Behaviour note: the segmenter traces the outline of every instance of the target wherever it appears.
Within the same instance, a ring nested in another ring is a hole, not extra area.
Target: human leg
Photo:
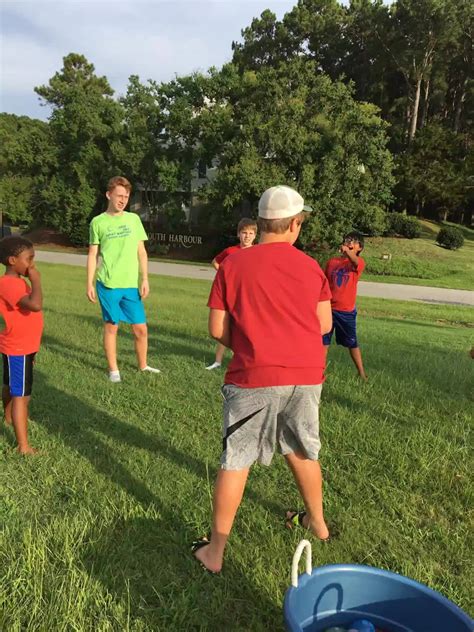
[[[217,343],[216,350],[215,361],[220,364],[222,364],[222,363],[226,348],[222,343]]]
[[[221,367],[226,348],[222,343],[217,343],[215,358],[215,361],[210,365],[205,368],[208,370],[213,370]]]
[[[310,529],[316,537],[323,540],[329,538],[329,532],[324,518],[323,507],[322,482],[322,476],[319,461],[306,458],[304,455],[296,453],[285,454],[285,458],[292,472],[303,500],[306,510],[306,515],[303,519],[303,526]],[[288,519],[290,512],[287,512]]]
[[[221,458],[221,468],[218,473],[214,493],[212,526],[210,544],[201,547],[194,553],[198,560],[209,570],[217,573],[221,569],[225,547],[239,506],[242,498],[250,467],[257,460],[268,465],[273,454],[276,430],[276,411],[274,403],[279,399],[273,395],[270,389],[246,389],[231,385],[224,385],[222,392],[224,398],[223,451]]]
[[[132,329],[134,336],[134,343],[138,366],[140,370],[144,370],[147,365],[148,338],[148,334],[146,322],[141,324],[132,324]]]
[[[117,348],[117,340],[118,324],[110,322],[105,322],[104,326],[103,343],[109,371],[111,373],[118,372],[117,355],[116,346]]]
[[[349,348],[349,352],[352,359],[356,367],[360,377],[365,381],[368,379],[363,365],[362,359],[361,352],[359,347],[352,347],[354,348]]]
[[[10,392],[10,386],[8,357],[6,354],[2,354],[3,366],[3,378],[2,399],[4,411],[4,418],[6,424],[11,425],[12,421],[12,400]]]
[[[18,446],[18,452],[21,454],[34,454],[38,451],[31,447],[28,440],[28,409],[30,396],[18,397],[13,396],[12,399],[12,420],[15,434]]]
[[[318,458],[321,445],[319,435],[319,406],[321,397],[322,385],[296,385],[279,416],[278,423],[278,437],[279,449],[283,454],[292,472],[305,505],[307,514],[304,519],[304,525],[311,529],[316,536],[321,539],[326,539],[329,534],[324,518],[322,496],[322,476]]]
[[[325,366],[327,366],[327,357],[330,344],[331,344],[332,338],[334,331],[334,326],[333,326],[330,332],[327,333],[322,336],[324,359]]]
[[[4,385],[2,389],[2,399],[4,411],[4,418],[7,425],[12,425],[12,398],[10,392],[9,386]]]
[[[360,350],[358,345],[356,324],[357,310],[355,309],[349,312],[337,311],[333,311],[333,316],[335,327],[337,344],[347,348],[361,378],[365,380],[367,379],[363,365]]]
[[[100,305],[104,322],[103,340],[103,344],[109,371],[109,379],[114,382],[120,382],[120,374],[118,369],[116,348],[117,344],[117,335],[120,319],[121,321],[119,304],[121,296],[121,290],[117,288],[108,288],[99,281],[96,284],[96,290]]]
[[[209,545],[201,548],[195,553],[196,558],[209,570],[213,572],[219,572],[222,566],[225,547],[233,525],[234,520],[242,499],[249,471],[248,468],[240,470],[219,470],[216,481],[213,499],[213,514],[211,536]]]
[[[33,364],[36,353],[18,356],[4,356],[6,359],[6,364],[4,376],[4,382],[9,385],[4,387],[2,392],[4,404],[7,403],[6,410],[10,410],[12,422],[18,446],[18,451],[22,454],[35,454],[37,451],[30,446],[28,439],[28,408],[33,382]]]
[[[140,371],[155,373],[160,373],[160,370],[149,366],[147,362],[148,344],[148,328],[146,322],[146,316],[143,301],[137,288],[125,288],[121,290],[122,294],[120,300],[119,306],[120,312],[120,319],[131,324],[132,330],[134,337],[134,344],[138,367]]]

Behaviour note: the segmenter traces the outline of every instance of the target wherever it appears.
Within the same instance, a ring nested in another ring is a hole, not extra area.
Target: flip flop
[[[200,549],[210,544],[210,540],[205,536],[192,542],[191,550],[194,559],[198,562],[202,569],[206,571],[208,574],[215,575],[220,575],[220,572],[210,570],[196,557],[195,553]]]
[[[300,527],[306,530],[306,531],[310,531],[308,527],[304,526],[303,520],[306,515],[307,511],[293,511],[289,510],[288,512],[290,515],[286,517],[285,522],[285,526],[290,529],[293,529],[296,525],[296,527]],[[331,535],[326,538],[319,538],[315,537],[322,542],[329,542],[331,539]]]

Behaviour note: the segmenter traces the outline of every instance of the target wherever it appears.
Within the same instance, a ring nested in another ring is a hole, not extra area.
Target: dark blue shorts
[[[115,324],[122,322],[133,324],[142,324],[146,323],[146,318],[144,306],[138,288],[108,288],[99,281],[97,281],[96,286],[97,294],[101,308],[104,321]]]
[[[33,380],[33,366],[36,353],[32,353],[27,355],[9,355],[3,354],[3,385],[9,388],[10,396],[15,397],[31,396]]]
[[[332,336],[335,330],[337,344],[349,348],[354,348],[358,347],[356,331],[356,322],[357,310],[355,309],[349,312],[343,311],[332,310],[333,324],[332,330],[323,336],[323,345],[331,345]]]

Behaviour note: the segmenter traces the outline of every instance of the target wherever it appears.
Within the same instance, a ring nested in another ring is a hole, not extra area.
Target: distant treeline
[[[398,0],[389,7],[380,0],[352,0],[347,7],[334,0],[302,0],[280,21],[268,10],[242,31],[242,40],[232,43],[233,60],[222,67],[161,83],[130,77],[126,95],[116,99],[106,77],[96,76],[94,66],[81,54],[69,53],[61,69],[44,85],[34,89],[51,111],[48,122],[7,114],[0,114],[0,203],[5,219],[15,224],[52,226],[69,235],[76,244],[86,241],[88,220],[103,208],[103,187],[109,176],[121,173],[142,189],[143,202],[172,231],[187,231],[183,207],[198,206],[194,229],[229,231],[239,214],[255,212],[257,198],[266,187],[279,183],[293,185],[317,211],[304,232],[305,245],[336,242],[344,231],[353,226],[369,234],[384,233],[388,210],[471,224],[474,205],[473,125],[474,121],[473,41],[474,5],[471,0]],[[191,179],[198,166],[205,173],[204,166],[217,166],[215,174],[191,199]]]

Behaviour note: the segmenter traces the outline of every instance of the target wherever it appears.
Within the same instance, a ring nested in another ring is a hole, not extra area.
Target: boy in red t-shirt
[[[237,245],[229,247],[220,252],[212,261],[211,263],[216,270],[218,270],[223,261],[230,255],[241,250],[252,246],[257,234],[257,225],[254,220],[247,218],[242,218],[239,222],[237,229],[237,234],[240,243]],[[206,367],[206,370],[213,370],[221,367],[226,347],[222,344],[218,342],[216,350],[215,361],[210,365]]]
[[[341,256],[331,258],[327,263],[325,273],[328,279],[332,295],[331,305],[333,320],[333,329],[323,337],[326,354],[335,330],[336,336],[336,343],[347,348],[361,378],[367,380],[357,339],[356,330],[356,319],[357,311],[355,306],[358,281],[365,267],[365,261],[359,256],[364,246],[364,238],[361,233],[354,231],[346,234],[340,247]]]
[[[33,382],[33,365],[35,356],[39,349],[43,329],[42,302],[42,291],[39,271],[35,269],[33,244],[28,240],[19,236],[12,236],[0,240],[0,261],[7,267],[4,276],[0,277],[0,313],[5,323],[5,328],[0,333],[0,351],[3,356],[3,368],[4,374],[2,396],[6,424],[13,424],[18,446],[18,451],[22,454],[33,454],[37,452],[28,443],[28,408]],[[30,287],[22,277],[27,277],[31,283]]]
[[[310,530],[318,539],[327,540],[329,533],[323,514],[321,469],[318,460],[320,446],[318,412],[325,362],[322,335],[331,329],[330,293],[327,280],[317,262],[292,246],[299,235],[305,213],[311,210],[296,191],[286,186],[277,186],[266,190],[260,199],[258,225],[261,235],[259,245],[245,249],[227,258],[218,271],[212,287],[208,303],[210,308],[209,331],[212,337],[231,349],[234,354],[227,371],[222,389],[224,401],[223,448],[214,494],[211,540],[202,538],[193,543],[192,552],[207,571],[217,573],[221,570],[225,548],[237,510],[241,501],[250,467],[256,461],[269,466],[275,449],[283,454],[293,474],[305,504],[306,511],[287,511],[286,524],[288,528],[298,525]]]

